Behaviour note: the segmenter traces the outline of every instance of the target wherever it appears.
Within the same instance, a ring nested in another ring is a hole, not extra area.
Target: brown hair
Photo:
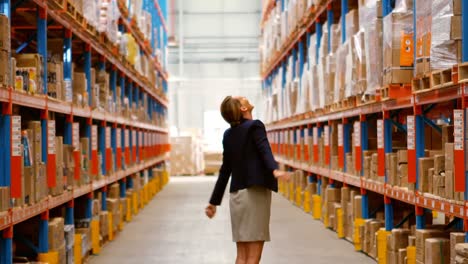
[[[227,96],[223,101],[220,108],[221,114],[224,120],[231,125],[231,127],[235,126],[240,124],[242,116],[241,109],[240,111],[241,106],[241,102],[237,99],[232,97],[233,96]]]

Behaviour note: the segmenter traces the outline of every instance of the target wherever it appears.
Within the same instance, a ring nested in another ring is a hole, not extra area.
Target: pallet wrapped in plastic
[[[94,0],[83,0],[83,16],[89,24],[96,28],[97,28],[98,24],[98,14],[99,16],[98,9],[98,1]]]
[[[443,69],[447,69],[460,62],[461,56],[461,16],[456,15],[458,7],[454,4],[455,0],[434,0],[432,3],[432,11],[431,15],[432,19],[431,28],[431,47],[430,52],[431,68],[434,70]]]
[[[309,63],[306,62],[304,65],[304,69],[302,74],[301,83],[300,82],[301,87],[299,97],[299,101],[298,112],[301,113],[307,112],[311,111],[310,102],[311,89],[311,85],[310,80],[311,76],[309,68]]]
[[[358,91],[356,90],[357,74],[357,66],[356,55],[355,50],[356,52],[356,46],[354,41],[350,40],[348,43],[348,41],[344,43],[344,45],[347,49],[345,61],[346,62],[345,66],[345,70],[344,97],[347,98],[357,95]]]
[[[311,77],[310,81],[311,91],[310,97],[311,109],[313,111],[317,110],[320,106],[319,105],[319,91],[318,82],[317,65],[313,65],[311,66],[310,67],[310,73]]]
[[[325,105],[331,105],[334,101],[335,84],[336,66],[336,55],[332,53],[326,57],[325,61],[326,83],[325,82],[326,89],[325,87],[326,93],[326,100]]]
[[[317,72],[318,92],[318,108],[322,110],[325,106],[327,90],[327,87],[325,82],[326,80],[326,57],[324,57],[319,60],[319,64],[317,66]]]
[[[413,16],[412,9],[406,4],[401,4],[395,8],[395,10],[383,19],[383,42],[384,56],[383,60],[384,70],[384,84],[399,83],[410,83],[413,75],[413,61],[414,57],[413,46]]]
[[[338,24],[333,24],[331,27],[330,39],[331,49],[331,53],[335,53],[338,48],[341,44],[341,23],[336,23]]]
[[[316,34],[312,34],[309,38],[308,57],[308,62],[310,62],[310,65],[315,65],[317,60],[316,47],[317,41]]]
[[[334,96],[333,103],[338,103],[342,100],[344,99],[345,80],[346,72],[346,59],[348,51],[348,45],[349,44],[345,43],[338,48],[336,54],[336,67],[334,87]]]
[[[430,64],[431,34],[432,36],[431,27],[431,4],[426,3],[423,1],[416,1],[416,11],[415,16],[417,28],[416,32],[416,55],[415,76],[421,76],[430,72]]]
[[[382,86],[382,74],[383,70],[382,63],[382,20],[379,16],[378,8],[381,7],[376,1],[369,0],[359,7],[360,32],[363,32],[363,50],[362,54],[357,54],[358,60],[366,66],[360,68],[361,72],[358,73],[358,83],[365,79],[365,87],[360,88],[364,94],[373,95],[377,89]]]
[[[326,23],[324,23],[322,27],[322,36],[320,40],[320,43],[318,55],[319,60],[324,57],[328,54],[329,47],[328,46],[328,37],[329,33],[328,31],[328,27]]]

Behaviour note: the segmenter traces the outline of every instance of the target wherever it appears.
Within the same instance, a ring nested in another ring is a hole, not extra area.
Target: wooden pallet
[[[464,83],[468,82],[468,62],[464,62],[466,63],[462,63],[458,65],[457,64],[458,74],[458,80],[460,83]]]
[[[51,9],[58,10],[64,10],[66,7],[67,0],[48,0],[48,5]]]
[[[427,74],[420,77],[415,77],[412,81],[412,91],[415,92],[426,90],[431,88],[431,82],[430,80],[431,78],[429,74]]]
[[[376,102],[376,97],[375,95],[365,94],[357,97],[357,105],[362,105]]]
[[[76,9],[73,3],[69,1],[66,1],[64,11],[65,9],[65,14],[72,19],[76,19],[77,10]]]
[[[451,80],[451,76],[452,70],[450,69],[445,69],[447,70],[443,70],[435,71],[430,73],[430,79],[431,89],[434,88],[439,88],[444,86],[453,84],[453,82]]]

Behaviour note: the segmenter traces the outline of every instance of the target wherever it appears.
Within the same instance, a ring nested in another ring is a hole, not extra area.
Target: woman
[[[227,96],[221,104],[221,113],[225,121],[232,126],[225,131],[223,139],[223,162],[210,202],[205,211],[209,218],[215,217],[216,207],[220,205],[229,178],[232,173],[230,192],[230,209],[233,240],[237,245],[237,253],[236,264],[248,264],[259,263],[265,241],[270,241],[269,227],[271,202],[271,191],[277,192],[278,188],[277,178],[289,180],[289,174],[283,171],[278,170],[278,166],[274,158],[268,141],[264,124],[258,120],[252,120],[252,111],[254,107],[246,98]]]

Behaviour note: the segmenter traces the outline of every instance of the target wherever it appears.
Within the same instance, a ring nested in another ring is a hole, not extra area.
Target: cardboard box
[[[412,232],[408,229],[400,229],[396,228],[391,231],[391,236],[389,248],[392,251],[397,251],[404,248],[408,247],[408,237],[411,233]]]
[[[10,28],[10,23],[8,17],[3,14],[0,14],[0,50],[3,50],[9,52],[11,51],[11,41],[10,37],[11,33]]]
[[[452,232],[454,233],[450,233],[450,258],[453,259],[456,257],[456,253],[455,249],[457,244],[461,243],[465,243],[465,233],[457,232]]]
[[[454,199],[454,176],[453,171],[449,170],[446,170],[445,173],[445,198],[450,199]]]
[[[407,165],[408,161],[408,155],[407,150],[398,150],[397,154],[398,158],[398,164],[406,163]]]
[[[454,144],[452,143],[446,143],[445,146],[445,152],[444,150],[445,158],[445,170],[453,170],[454,162]]]
[[[354,195],[353,206],[353,215],[356,217],[362,217],[362,196],[360,195],[356,195],[355,197]]]
[[[406,248],[404,249],[399,249],[398,252],[398,262],[396,263],[401,264],[405,264],[406,262],[405,263],[405,259],[407,256],[407,250]]]
[[[55,251],[65,244],[64,227],[64,218],[60,217],[58,217],[50,220],[49,220],[48,224],[49,230],[48,235],[48,239],[49,247],[50,251]]]
[[[461,16],[452,16],[451,19],[451,23],[450,36],[452,40],[461,40],[462,38],[462,27],[461,25],[462,21]]]
[[[29,88],[28,92],[34,94],[38,93],[39,94],[43,94],[43,78],[44,74],[43,63],[43,59],[41,55],[34,53],[30,54],[26,54],[20,53],[22,54],[13,54],[16,60],[16,64],[18,69],[22,68],[21,69],[29,72]]]
[[[419,229],[415,231],[416,239],[416,260],[422,262],[426,259],[425,256],[426,249],[425,245],[425,241],[428,239],[433,238],[442,238],[447,237],[447,234],[440,230],[434,229]],[[448,252],[447,257],[449,254]]]
[[[0,187],[0,212],[2,212],[7,211],[10,207],[10,191],[9,187]]]
[[[429,169],[434,167],[434,160],[433,158],[423,157],[424,158],[419,158],[418,162],[419,166],[419,176],[418,174],[419,190],[421,192],[429,192],[430,183],[432,180],[432,175],[429,175]]]
[[[11,85],[11,79],[10,81],[11,75],[11,69],[10,64],[9,53],[8,52],[4,50],[0,50],[0,86],[6,86]]]
[[[413,75],[413,70],[411,69],[389,69],[391,70],[386,70],[384,76],[384,85],[391,84],[399,84],[410,83],[412,79]]]
[[[468,243],[462,243],[460,244],[456,244],[455,249],[456,254],[464,258],[468,258]]]
[[[397,256],[398,258],[397,252],[391,251],[387,251],[386,262],[386,264],[397,264]]]
[[[425,240],[425,264],[434,264],[447,263],[449,262],[450,250],[450,240],[445,238],[429,238]]]
[[[441,172],[445,171],[445,155],[435,155],[434,158],[434,173],[435,175],[439,175]]]
[[[326,192],[327,191],[326,195],[328,202],[340,202],[341,200],[341,193],[340,189],[336,188],[328,187],[327,188]]]

